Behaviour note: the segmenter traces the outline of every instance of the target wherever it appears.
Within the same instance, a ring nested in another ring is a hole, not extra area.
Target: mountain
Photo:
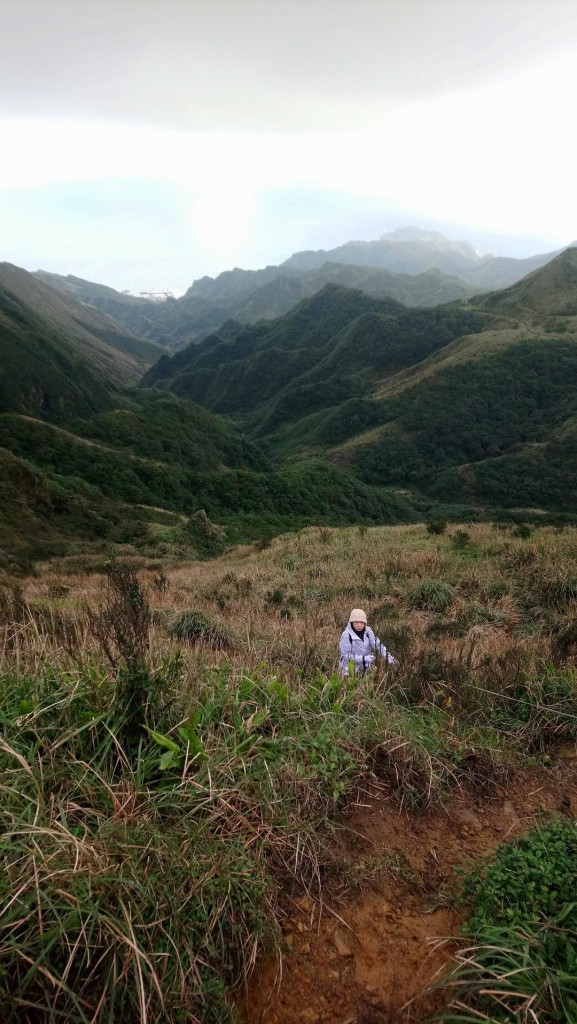
[[[438,233],[403,227],[374,241],[352,241],[331,250],[298,252],[279,266],[269,266],[259,270],[232,269],[213,278],[206,276],[195,281],[181,298],[157,302],[117,292],[113,289],[71,276],[64,277],[39,271],[38,277],[78,300],[92,305],[125,324],[133,332],[153,340],[173,352],[220,329],[223,323],[232,320],[245,324],[278,318],[330,283],[361,290],[372,296],[393,298],[408,306],[427,307],[469,297],[482,290],[507,287],[553,259],[557,252],[520,259],[480,255],[468,242],[451,240]]]
[[[410,306],[429,306],[471,296],[476,289],[455,278],[432,269],[418,275],[398,274],[373,268],[327,262],[322,266],[309,272],[286,271],[278,267],[269,267],[257,271],[233,270],[222,273],[216,278],[205,277],[195,281],[182,298],[156,302],[119,293],[110,288],[75,278],[37,272],[40,278],[80,301],[90,304],[114,317],[138,334],[155,340],[168,350],[174,351],[221,328],[223,323],[232,320],[249,325],[263,319],[274,319],[293,309],[300,301],[320,291],[328,282],[359,289],[371,295],[394,298]]]
[[[159,348],[133,336],[106,316],[61,293],[21,269],[6,264],[0,268],[0,466],[4,486],[0,489],[0,575],[33,559],[66,552],[71,546],[131,544],[131,550],[147,553],[202,555],[215,539],[204,535],[191,515],[204,508],[209,517],[226,522],[231,537],[240,540],[312,522],[394,521],[414,517],[414,507],[401,495],[358,482],[353,488],[348,472],[314,459],[299,460],[298,465],[274,466],[258,445],[247,440],[233,423],[167,391],[138,389],[127,385],[143,367],[142,352],[158,354]]]
[[[72,275],[64,276],[39,270],[34,276],[78,302],[92,306],[111,317],[118,323],[124,324],[134,334],[143,338],[155,338],[157,314],[162,303],[120,292],[110,287],[85,280]]]
[[[334,285],[326,285],[324,289],[278,320],[240,329],[234,338],[225,341],[215,334],[169,358],[165,357],[145,374],[142,386],[162,386],[179,395],[199,402],[212,411],[240,416],[259,436],[307,414],[370,391],[375,373],[398,370],[466,332],[480,330],[484,321],[480,315],[456,304],[423,310],[408,309],[391,299],[379,299]]]
[[[120,385],[136,382],[150,363],[157,360],[162,351],[156,344],[137,338],[125,328],[91,307],[82,305],[19,268],[3,262],[0,266],[0,340],[2,348],[2,362],[0,366],[0,411],[12,410],[56,418],[95,411],[110,406],[112,392]]]
[[[281,265],[284,269],[306,271],[321,267],[327,261],[369,267],[412,275],[434,270],[460,278],[461,282],[480,289],[505,288],[547,263],[556,256],[557,252],[538,255],[525,259],[480,255],[468,242],[451,240],[436,232],[429,232],[414,228],[402,228],[373,241],[352,241],[330,250],[307,251],[294,254]]]
[[[479,299],[479,310],[492,317],[481,334],[463,337],[405,373],[375,384],[367,417],[370,432],[350,432],[344,443],[334,445],[339,423],[316,425],[316,437],[333,447],[329,457],[342,465],[355,465],[362,478],[373,483],[412,486],[448,501],[468,500],[494,505],[573,509],[577,498],[577,483],[574,470],[577,449],[577,251],[573,247],[511,289]]]
[[[354,473],[367,484],[408,489],[436,500],[503,506],[525,505],[571,510],[577,498],[574,468],[577,451],[577,249],[571,247],[509,289],[430,309],[411,309],[331,285],[275,322],[242,328],[232,339],[213,336],[154,366],[143,381],[191,397],[212,410],[235,416],[253,438],[264,439],[267,451],[280,460],[310,452]]]
[[[327,261],[380,268],[399,273],[417,274],[434,268],[444,273],[460,276],[460,272],[478,264],[481,259],[471,245],[464,241],[453,241],[436,232],[429,232],[414,228],[405,228],[383,235],[379,240],[365,241],[351,241],[330,250],[306,251],[294,254],[282,264],[282,268],[303,271],[320,267]]]
[[[477,298],[476,304],[482,308],[514,314],[521,314],[526,311],[547,316],[559,315],[563,317],[577,315],[577,247],[571,247],[541,269],[530,274],[521,281],[505,291]]]

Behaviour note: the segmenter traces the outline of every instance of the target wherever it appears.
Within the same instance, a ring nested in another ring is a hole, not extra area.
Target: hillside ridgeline
[[[505,506],[535,506],[545,509],[571,509],[576,496],[572,482],[577,436],[577,249],[570,248],[508,290],[425,310],[407,309],[389,300],[374,299],[332,285],[275,322],[238,329],[233,338],[210,337],[151,368],[142,383],[168,389],[203,404],[212,411],[235,415],[254,438],[266,438],[268,450],[280,457],[310,450],[357,472],[365,482],[415,489],[439,500]]]
[[[468,242],[450,240],[438,233],[405,227],[372,242],[349,242],[334,249],[296,253],[280,265],[254,270],[232,269],[213,278],[206,276],[195,281],[182,298],[154,302],[71,276],[64,277],[39,271],[39,276],[63,291],[108,313],[142,336],[155,339],[172,352],[221,328],[228,320],[248,324],[280,317],[329,284],[358,289],[372,296],[395,299],[408,306],[427,307],[467,298],[482,289],[507,287],[555,257],[555,252],[522,259],[479,255]]]

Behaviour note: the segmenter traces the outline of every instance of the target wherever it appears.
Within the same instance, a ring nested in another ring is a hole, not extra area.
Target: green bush
[[[576,904],[575,880],[577,876],[577,829],[574,824],[555,820],[533,830],[526,836],[504,844],[498,851],[492,863],[471,873],[465,881],[463,892],[465,900],[471,903],[473,911],[464,933],[473,938],[484,928],[493,925],[523,925],[539,922],[556,917],[570,905]]]
[[[434,611],[440,613],[446,612],[452,602],[454,595],[454,588],[449,584],[439,580],[428,580],[423,582],[409,592],[409,602],[412,608]]]
[[[428,522],[426,526],[427,532],[431,535],[442,535],[446,532],[448,525],[447,521],[443,520],[433,520]]]
[[[450,981],[456,992],[449,1008],[437,1018],[442,1021],[472,1024],[481,1020],[498,1024],[552,1024],[557,1021],[572,1024],[577,1020],[577,903],[575,888],[577,873],[577,829],[573,823],[554,821],[531,831],[526,837],[503,844],[490,866],[475,870],[464,880],[463,897],[472,906],[472,914],[463,931],[471,945],[457,957],[458,965]]]
[[[231,637],[225,629],[211,621],[203,612],[196,610],[188,610],[178,614],[170,623],[168,627],[169,634],[175,638],[194,644],[202,642],[217,648],[231,647]]]

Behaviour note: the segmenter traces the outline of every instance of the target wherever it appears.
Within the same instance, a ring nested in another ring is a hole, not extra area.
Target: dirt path
[[[280,958],[267,957],[259,964],[239,1008],[243,1024],[394,1024],[425,1021],[447,1001],[442,992],[423,996],[424,989],[451,963],[451,943],[437,941],[458,933],[462,919],[458,911],[450,907],[446,894],[457,866],[466,866],[487,856],[505,839],[526,830],[538,820],[540,812],[577,815],[577,762],[564,763],[555,774],[525,772],[506,793],[501,790],[489,800],[476,800],[464,793],[454,795],[443,812],[411,816],[395,809],[387,798],[378,795],[348,812],[339,855],[346,865],[346,884],[326,893],[324,906],[306,897],[290,901],[283,929],[286,947]]]

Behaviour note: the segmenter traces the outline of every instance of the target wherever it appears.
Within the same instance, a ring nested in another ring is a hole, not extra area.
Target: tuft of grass
[[[222,627],[216,624],[202,612],[196,610],[182,611],[172,619],[168,626],[168,633],[172,638],[192,644],[205,643],[217,649],[232,647],[232,639],[229,633]]]
[[[446,612],[453,600],[454,596],[454,588],[448,583],[438,580],[431,579],[423,582],[416,586],[408,595],[410,604],[414,608],[428,610],[440,613]]]

